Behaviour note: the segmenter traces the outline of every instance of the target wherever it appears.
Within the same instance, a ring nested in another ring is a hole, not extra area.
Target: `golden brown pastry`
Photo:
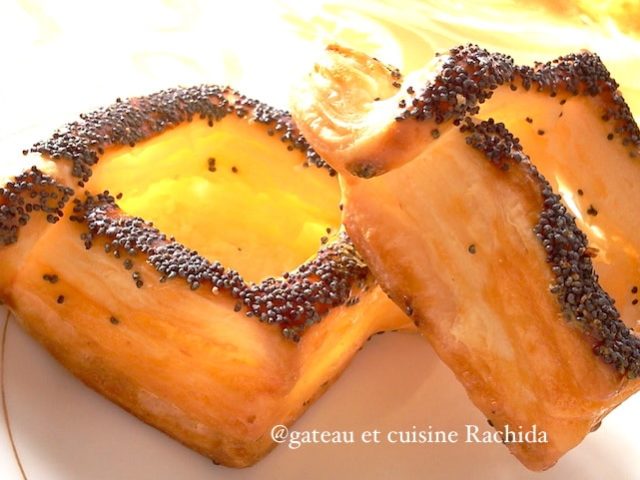
[[[334,46],[293,97],[293,116],[310,143],[342,176],[345,227],[383,289],[402,307],[467,389],[468,394],[519,460],[534,471],[548,468],[592,431],[609,411],[640,388],[640,340],[627,325],[636,324],[636,314],[615,307],[628,302],[628,291],[616,290],[608,294],[598,276],[600,271],[614,282],[615,271],[628,283],[627,266],[622,253],[607,257],[589,244],[588,237],[560,197],[546,177],[585,168],[582,178],[594,204],[608,206],[609,214],[602,225],[603,235],[622,233],[621,243],[639,248],[632,226],[620,227],[633,214],[617,216],[612,204],[608,205],[607,189],[620,188],[618,175],[603,179],[604,164],[595,171],[589,168],[599,161],[636,179],[639,172],[633,158],[639,151],[638,129],[604,67],[593,54],[572,55],[536,69],[515,66],[511,58],[470,45],[453,49],[438,59],[430,71],[419,73],[399,85],[396,75],[384,71],[365,55]],[[523,145],[546,155],[540,173],[517,138],[500,122],[502,114],[525,119],[533,110],[540,129],[554,130],[556,142],[548,148],[534,146],[533,138]],[[494,91],[500,91],[505,101],[492,109]],[[539,90],[511,98],[509,90]],[[554,120],[563,108],[567,117],[564,123]],[[610,200],[627,206],[618,194]],[[480,119],[487,111],[497,119]],[[548,110],[550,101],[558,108]]]
[[[640,317],[637,296],[640,266],[640,217],[632,206],[640,204],[640,151],[640,132],[622,95],[597,55],[585,51],[530,68],[518,66],[511,80],[495,90],[491,99],[482,106],[478,115],[485,119],[494,118],[502,122],[517,137],[524,150],[573,214],[579,227],[587,236],[600,282],[617,302],[616,307],[629,327],[637,327]]]
[[[86,384],[150,424],[221,464],[238,467],[251,465],[274,446],[269,432],[274,424],[291,424],[334,380],[369,336],[378,331],[406,327],[410,322],[377,287],[346,235],[339,231],[339,188],[335,172],[310,148],[286,114],[223,87],[203,86],[163,91],[150,96],[123,101],[84,116],[31,149],[36,166],[12,179],[0,192],[0,299],[16,313],[25,329]]]

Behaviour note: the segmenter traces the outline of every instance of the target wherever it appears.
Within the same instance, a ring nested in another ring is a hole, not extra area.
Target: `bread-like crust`
[[[511,59],[471,45],[452,49],[426,84],[405,84],[399,94],[385,100],[397,110],[384,123],[373,105],[348,101],[365,97],[354,94],[344,95],[342,71],[356,68],[360,75],[379,75],[364,62],[333,55],[335,67],[324,67],[325,78],[311,79],[297,93],[304,98],[293,106],[294,117],[312,145],[322,147],[331,142],[334,123],[341,132],[352,128],[355,138],[348,146],[335,141],[331,149],[321,150],[323,157],[344,176],[344,225],[384,290],[414,318],[418,327],[465,386],[471,398],[498,430],[544,431],[547,438],[505,443],[525,466],[538,470],[548,468],[600,423],[602,417],[640,387],[640,340],[625,324],[613,300],[598,281],[597,254],[565,205],[504,125],[492,119],[481,121],[470,116],[491,108],[493,93],[519,88],[513,82],[570,95],[600,95],[609,111],[594,114],[612,122],[624,145],[637,151],[638,131],[625,103],[597,57],[587,54],[567,57],[535,69],[516,67]],[[365,155],[357,158],[365,179],[351,168],[355,144],[361,150],[386,152],[369,162]],[[335,107],[300,111],[296,105],[309,105],[318,93],[335,101]],[[398,149],[384,137],[388,133],[412,144]],[[611,152],[616,162],[628,162],[627,150]],[[472,75],[483,70],[494,72],[477,82]],[[527,97],[523,96],[517,114],[524,116]],[[565,161],[580,169],[579,159],[572,158]],[[358,118],[351,128],[348,119]],[[630,326],[636,318],[626,318]]]
[[[228,88],[202,86],[173,90],[123,101],[83,117],[30,149],[36,160],[47,167],[45,172],[35,167],[18,176],[0,191],[0,260],[4,267],[0,276],[0,299],[16,312],[23,327],[82,381],[138,417],[221,464],[237,467],[250,466],[275,446],[269,431],[276,424],[290,425],[335,379],[369,336],[381,330],[406,327],[410,323],[372,281],[369,272],[344,233],[331,236],[312,258],[289,273],[254,283],[245,281],[237,272],[197,253],[146,221],[120,210],[117,198],[92,186],[92,180],[100,177],[101,160],[146,147],[166,133],[197,128],[204,122],[214,131],[218,124],[239,122],[249,129],[251,140],[277,152],[286,151],[305,168],[291,167],[289,175],[335,175],[298,133],[288,114],[247,98]]]
[[[579,227],[588,237],[593,263],[602,286],[616,301],[616,307],[627,326],[638,329],[637,273],[640,268],[640,258],[637,253],[640,245],[640,218],[631,206],[640,203],[638,160],[640,156],[640,132],[618,86],[596,54],[581,52],[531,67],[519,66],[510,82],[496,89],[491,100],[483,105],[478,114],[483,118],[499,118],[519,141],[531,160],[563,199],[574,216]]]

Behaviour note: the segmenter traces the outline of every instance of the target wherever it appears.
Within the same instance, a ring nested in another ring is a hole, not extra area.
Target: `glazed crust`
[[[509,448],[527,467],[538,470],[550,467],[599,423],[605,414],[638,389],[640,341],[624,322],[612,298],[599,283],[597,252],[546,178],[534,166],[518,141],[499,121],[472,117],[492,110],[493,94],[520,88],[545,90],[559,96],[598,96],[607,110],[587,112],[611,124],[624,149],[615,151],[611,160],[622,164],[637,152],[638,130],[616,86],[597,57],[587,53],[565,57],[534,69],[515,66],[510,58],[469,45],[452,49],[424,84],[406,82],[399,94],[384,100],[396,108],[384,123],[369,102],[348,102],[357,95],[343,96],[341,72],[344,66],[373,75],[366,63],[333,56],[336,68],[325,68],[324,83],[312,76],[294,97],[293,114],[311,145],[325,146],[335,123],[342,130],[349,130],[349,118],[359,118],[352,131],[368,133],[358,148],[386,152],[385,157],[360,158],[360,168],[375,173],[362,179],[350,167],[349,145],[333,144],[334,150],[321,150],[324,158],[343,175],[344,225],[381,286],[413,320],[467,389],[470,397],[499,431],[508,426],[531,431],[534,425],[548,434],[548,442],[507,443]],[[333,117],[326,114],[328,108],[302,112],[297,106],[312,104],[308,96],[329,91],[334,91]],[[474,81],[465,65],[488,65],[500,72],[498,81],[493,72],[481,81]],[[392,149],[382,133],[395,132],[411,145]],[[525,117],[527,96],[523,94],[517,113]],[[579,158],[567,158],[562,160],[580,169]],[[508,99],[496,111],[509,111]],[[579,121],[575,121],[576,135],[581,134]]]
[[[107,149],[119,146],[134,146],[139,142],[164,132],[183,123],[198,119],[204,120],[212,127],[229,115],[268,126],[268,134],[279,138],[288,149],[297,149],[305,154],[305,163],[332,170],[309,145],[293,123],[288,113],[247,97],[229,87],[214,85],[201,85],[188,88],[176,88],[161,91],[145,97],[133,98],[126,101],[119,99],[111,106],[80,116],[81,120],[69,124],[48,139],[37,143],[22,153],[37,153],[55,160],[66,160],[72,163],[71,173],[78,181],[80,186],[91,177],[93,168]]]
[[[236,272],[217,263],[213,263],[163,234],[139,218],[130,218],[118,211],[116,199],[108,192],[82,195],[82,190],[93,174],[93,170],[106,150],[124,146],[134,148],[136,144],[198,117],[212,127],[229,115],[267,127],[266,134],[277,137],[286,149],[299,151],[304,155],[302,165],[324,168],[331,177],[336,174],[308,144],[298,131],[287,113],[243,96],[227,87],[209,85],[183,89],[174,89],[123,102],[119,100],[112,106],[81,116],[81,121],[72,123],[23,153],[36,153],[53,160],[60,165],[50,176],[33,167],[0,190],[0,242],[6,246],[18,242],[20,229],[28,224],[32,215],[43,214],[48,222],[54,224],[62,218],[64,208],[74,193],[66,171],[68,167],[78,193],[70,220],[88,225],[82,239],[87,249],[91,248],[93,238],[100,236],[111,239],[110,245],[134,256],[138,253],[147,254],[147,261],[156,267],[160,282],[175,277],[183,278],[194,291],[204,283],[232,296],[249,316],[255,316],[263,322],[280,324],[285,335],[297,341],[304,328],[318,321],[328,310],[349,300],[352,286],[367,283],[368,269],[358,257],[348,237],[342,233],[335,244],[323,249],[319,256],[282,280],[269,278],[258,284],[249,285]]]
[[[291,271],[255,282],[246,281],[233,269],[196,252],[144,219],[125,213],[118,204],[122,195],[95,189],[92,182],[101,179],[100,169],[119,156],[155,145],[165,134],[178,137],[221,125],[231,132],[241,123],[249,141],[262,145],[279,163],[284,154],[286,166],[272,165],[273,170],[288,175],[321,175],[337,185],[334,171],[312,150],[294,126],[288,114],[245,97],[228,88],[213,86],[166,90],[150,96],[123,101],[84,116],[26,152],[40,165],[18,176],[0,191],[0,262],[0,297],[17,315],[23,327],[83,382],[130,412],[193,449],[224,465],[241,467],[253,464],[274,447],[269,431],[274,424],[291,424],[335,379],[366,340],[377,331],[408,327],[410,323],[376,286],[345,233],[329,233],[314,256]],[[208,172],[202,159],[185,156],[183,162],[202,162],[204,174],[215,175],[215,163],[210,160]]]
[[[144,255],[147,263],[156,270],[157,281],[164,283],[174,278],[182,279],[192,291],[205,287],[217,296],[227,296],[235,301],[233,311],[239,312],[243,311],[247,317],[255,317],[262,322],[281,326],[284,336],[299,342],[302,331],[317,322],[335,307],[343,305],[348,301],[351,305],[357,303],[358,298],[351,295],[371,283],[368,269],[357,254],[349,238],[342,232],[333,242],[321,248],[314,257],[294,271],[285,273],[282,278],[268,278],[258,284],[249,284],[235,271],[224,267],[218,262],[211,262],[173,239],[168,238],[152,225],[140,218],[128,216],[118,209],[115,198],[107,193],[100,194],[96,196],[86,193],[84,199],[75,198],[70,221],[82,224],[87,229],[79,235],[86,249],[91,249],[95,240],[102,240],[102,247],[106,254],[134,259],[140,254]],[[134,272],[132,278],[137,288],[144,286],[143,276]]]

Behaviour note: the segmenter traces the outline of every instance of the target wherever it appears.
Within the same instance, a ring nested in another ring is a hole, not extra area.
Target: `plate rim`
[[[6,399],[5,387],[6,343],[8,335],[8,328],[12,313],[7,306],[7,310],[2,327],[0,342],[0,402],[2,405],[2,414],[8,439],[10,444],[14,459],[23,480],[28,480],[27,476],[18,451],[13,435],[8,407]]]

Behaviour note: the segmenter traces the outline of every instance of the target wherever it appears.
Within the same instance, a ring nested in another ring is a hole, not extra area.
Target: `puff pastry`
[[[342,175],[345,227],[383,289],[405,310],[459,380],[516,457],[534,471],[548,468],[592,431],[609,411],[640,388],[640,338],[632,331],[638,321],[635,279],[639,246],[636,199],[640,174],[636,158],[640,152],[640,133],[616,85],[596,55],[585,52],[532,68],[517,66],[510,57],[469,45],[456,48],[441,56],[426,71],[413,73],[401,84],[394,73],[361,53],[334,45],[293,96],[293,116],[311,145]],[[506,435],[506,431],[545,432],[520,442]]]
[[[0,193],[0,299],[16,312],[24,328],[82,381],[138,417],[221,464],[242,468],[255,462],[274,446],[269,432],[274,424],[291,424],[336,377],[371,334],[384,330],[409,327],[410,322],[379,289],[345,233],[339,230],[339,188],[335,172],[310,148],[287,114],[222,87],[204,86],[163,91],[146,97],[128,99],[84,116],[26,152],[35,166],[7,182]]]

